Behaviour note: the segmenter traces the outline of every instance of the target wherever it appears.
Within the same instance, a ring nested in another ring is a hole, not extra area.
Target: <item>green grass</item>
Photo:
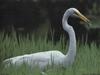
[[[27,37],[18,36],[20,37],[18,37],[19,41],[19,43],[16,37],[16,33],[14,31],[13,33],[8,35],[3,32],[1,33],[0,34],[0,64],[4,59],[9,58],[15,56],[22,55],[28,53],[28,54],[37,52],[41,51],[56,50],[54,49],[59,50],[65,54],[66,50],[67,48],[68,50],[68,44],[67,46],[63,43],[67,42],[63,40],[63,38],[61,38],[61,40],[54,45],[53,42],[54,41],[47,41],[47,36],[43,37],[45,38],[40,37],[36,39],[35,37],[34,39],[34,33],[31,38],[30,40],[27,34]],[[50,75],[63,75],[65,72],[65,75],[87,75],[100,74],[100,48],[97,48],[93,42],[90,47],[86,44],[85,45],[81,44],[82,45],[78,44],[77,45],[77,54],[76,59],[73,65],[68,68],[65,70],[64,70],[60,68],[51,68],[46,71],[47,74]],[[12,66],[8,68],[4,69],[2,65],[0,65],[0,75],[40,75],[40,70],[38,68],[34,69],[31,68],[26,65],[23,65],[20,67],[19,68]]]

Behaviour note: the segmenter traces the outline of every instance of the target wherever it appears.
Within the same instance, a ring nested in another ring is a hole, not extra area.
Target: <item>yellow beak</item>
[[[79,12],[76,12],[76,13],[80,19],[81,19],[85,22],[90,23],[90,20],[88,19],[83,15]]]

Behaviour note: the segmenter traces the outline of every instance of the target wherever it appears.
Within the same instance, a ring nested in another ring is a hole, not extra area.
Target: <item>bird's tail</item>
[[[5,68],[9,67],[11,63],[11,59],[7,59],[3,61],[4,66]]]

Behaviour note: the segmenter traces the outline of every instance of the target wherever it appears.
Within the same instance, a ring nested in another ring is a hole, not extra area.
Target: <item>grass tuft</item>
[[[65,54],[67,53],[66,49],[68,49],[68,44],[66,47],[65,43],[64,38],[60,38],[62,39],[56,43],[58,44],[53,44],[53,41],[47,41],[47,36],[44,37],[46,38],[39,37],[38,39],[34,38],[34,33],[31,37],[31,39],[30,39],[28,34],[26,37],[21,36],[17,37],[15,32],[13,32],[13,33],[9,35],[4,33],[5,32],[1,32],[0,35],[0,64],[4,59],[9,58],[15,56],[26,54],[28,54],[42,51],[53,50],[59,50]],[[76,59],[73,65],[67,69],[66,70],[54,68],[48,70],[45,72],[49,75],[65,75],[63,74],[68,75],[85,75],[100,74],[100,48],[97,48],[95,44],[93,43],[92,42],[91,46],[86,45],[88,44],[82,45],[84,44],[78,45],[77,46],[77,54]],[[40,70],[37,68],[34,70],[26,65],[22,65],[22,66],[18,68],[13,66],[9,68],[3,69],[3,65],[0,65],[0,75],[40,75]]]

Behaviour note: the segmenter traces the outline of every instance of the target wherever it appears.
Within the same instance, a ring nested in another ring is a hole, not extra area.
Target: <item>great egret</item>
[[[61,66],[65,68],[69,66],[70,65],[72,65],[75,59],[76,53],[76,40],[75,33],[72,26],[69,25],[67,21],[69,16],[73,16],[77,17],[76,16],[80,18],[84,21],[88,23],[89,21],[86,17],[81,14],[76,8],[69,8],[64,14],[62,20],[62,24],[63,28],[67,33],[68,31],[69,36],[69,40],[70,40],[69,44],[69,48],[67,53],[65,55],[59,51],[58,50],[52,51],[54,50],[50,51],[40,52],[31,54],[27,54],[19,56],[14,57],[4,60],[4,62],[8,62],[8,61],[12,64],[18,66],[22,65],[24,63],[28,64],[28,65],[33,67],[37,65],[41,70],[44,70],[48,65],[50,66],[54,65],[59,66],[61,63]]]

